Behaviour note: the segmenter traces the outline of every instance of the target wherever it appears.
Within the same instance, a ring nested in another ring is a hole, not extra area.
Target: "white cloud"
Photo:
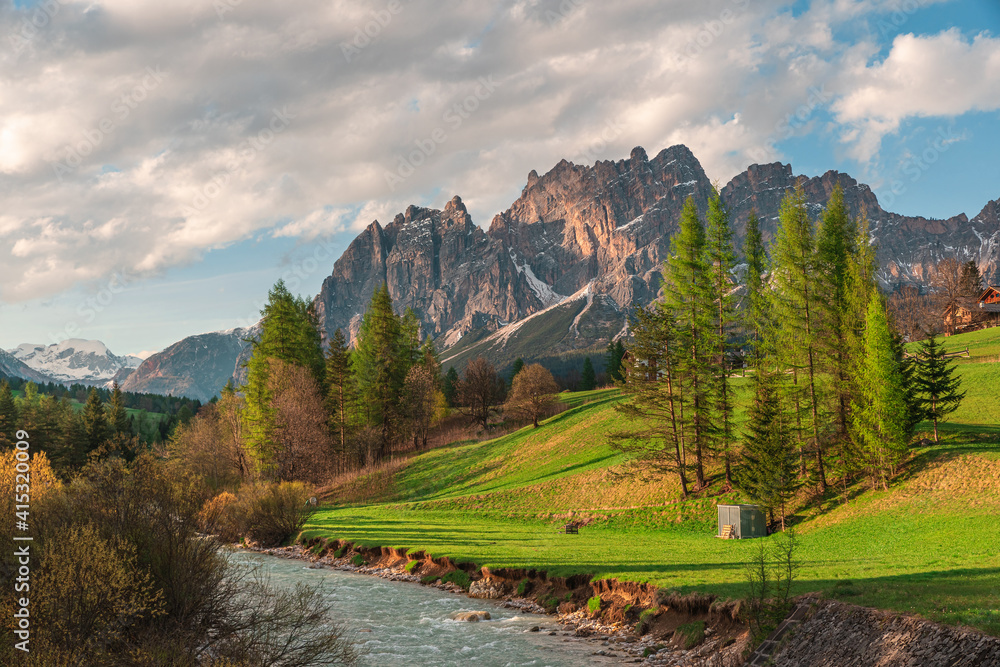
[[[897,36],[885,60],[875,63],[857,62],[845,73],[841,86],[846,92],[833,106],[838,121],[845,127],[841,138],[851,146],[850,153],[860,161],[870,161],[877,155],[884,137],[898,130],[903,119],[914,117],[955,117],[970,111],[990,111],[1000,109],[1000,39],[982,33],[968,41],[956,28],[935,35],[919,36],[908,34]]]
[[[855,128],[849,142],[859,154],[870,154],[907,114],[952,113],[989,104],[996,86],[995,40],[982,36],[969,44],[956,34],[898,40],[884,63],[868,66],[872,45],[837,43],[836,28],[887,8],[886,0],[815,0],[808,11],[793,16],[784,0],[622,0],[616,3],[515,0],[499,4],[413,0],[387,16],[388,2],[306,0],[290,5],[258,0],[222,3],[182,0],[153,4],[131,0],[68,1],[16,52],[4,41],[0,52],[0,300],[17,301],[43,297],[124,269],[129,275],[154,274],[197,259],[205,252],[263,233],[309,238],[389,220],[410,203],[440,206],[456,193],[464,197],[476,222],[484,226],[517,195],[529,170],[543,172],[560,160],[621,159],[640,143],[652,154],[672,143],[688,143],[712,177],[725,181],[751,162],[783,157],[775,145],[790,131],[804,132],[828,99],[813,105],[817,88],[841,94],[837,113]],[[15,10],[7,2],[0,10],[0,36],[19,30],[32,10]],[[807,114],[789,127],[788,117],[806,106]],[[933,73],[910,72],[926,65]]]

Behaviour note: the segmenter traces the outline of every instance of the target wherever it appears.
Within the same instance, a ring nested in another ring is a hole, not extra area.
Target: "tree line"
[[[737,266],[730,215],[716,191],[708,202],[706,221],[691,198],[686,203],[663,270],[661,298],[650,307],[636,309],[622,387],[629,400],[617,407],[634,425],[609,435],[612,446],[634,454],[647,466],[676,475],[684,497],[707,486],[706,463],[716,461],[724,470],[724,486],[737,488],[768,510],[773,521],[783,520],[786,505],[800,486],[808,483],[822,493],[862,477],[885,489],[904,459],[915,425],[924,418],[940,419],[955,408],[962,395],[942,350],[932,338],[919,354],[908,357],[875,279],[876,265],[866,220],[851,218],[838,187],[816,222],[812,219],[801,188],[788,193],[781,204],[776,238],[765,248],[758,218],[752,211],[747,223],[742,265]],[[737,367],[752,376],[752,395],[743,401],[748,420],[741,432],[734,421],[738,403],[732,375]]]
[[[377,288],[362,319],[353,346],[339,328],[324,347],[313,304],[290,293],[280,280],[271,290],[262,313],[260,336],[253,340],[244,385],[228,384],[217,401],[205,407],[194,422],[179,430],[171,445],[175,454],[198,468],[218,488],[250,480],[300,480],[320,483],[337,474],[357,470],[401,451],[427,449],[433,428],[457,413],[487,432],[501,415],[535,424],[550,410],[558,389],[551,373],[539,364],[522,365],[508,383],[494,365],[482,357],[471,360],[461,375],[452,367],[444,374],[433,341],[428,337],[421,341],[418,319],[410,309],[397,315],[386,285]]]
[[[64,477],[94,457],[103,457],[116,452],[132,458],[141,450],[169,439],[176,425],[189,422],[200,403],[186,399],[124,393],[115,382],[111,390],[75,385],[69,389],[60,386],[42,385],[14,378],[0,380],[0,451],[11,449],[15,443],[14,434],[16,430],[24,430],[31,434],[33,448],[46,453],[56,471]],[[129,414],[129,404],[143,403],[147,398],[151,404],[170,411],[165,414],[148,413],[143,410]],[[70,398],[79,399],[82,393],[83,405],[74,405]],[[15,390],[22,394],[16,397]]]

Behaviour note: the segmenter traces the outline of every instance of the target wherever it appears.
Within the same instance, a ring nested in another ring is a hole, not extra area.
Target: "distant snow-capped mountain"
[[[71,339],[51,345],[24,343],[8,351],[9,354],[29,368],[57,382],[66,383],[79,383],[91,385],[103,385],[115,378],[121,379],[125,373],[135,369],[142,363],[142,359],[130,355],[118,356],[112,353],[103,342],[94,340]]]

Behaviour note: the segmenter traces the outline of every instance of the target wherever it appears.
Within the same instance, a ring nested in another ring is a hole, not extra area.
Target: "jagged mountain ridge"
[[[532,357],[592,348],[624,330],[625,312],[635,304],[650,303],[658,291],[660,270],[686,198],[692,195],[703,214],[712,185],[697,159],[686,146],[672,146],[650,159],[642,148],[635,148],[628,159],[582,167],[563,160],[542,177],[532,170],[519,199],[495,217],[487,232],[474,225],[458,196],[440,211],[412,206],[383,229],[377,221],[359,235],[336,264],[315,301],[327,336],[338,327],[355,334],[362,314],[375,288],[385,281],[398,308],[411,307],[421,320],[424,333],[437,338],[440,348],[462,350],[451,357],[464,359],[478,351],[495,356],[515,336],[491,335],[542,311],[563,318],[566,310],[551,308],[587,288],[590,296],[565,331],[552,331],[545,345],[531,344]],[[774,237],[780,201],[799,182],[815,217],[838,184],[844,189],[846,204],[854,216],[867,215],[879,253],[880,277],[885,286],[926,280],[928,267],[947,255],[978,261],[986,277],[996,276],[1000,222],[998,202],[991,202],[971,221],[963,214],[942,221],[884,212],[871,188],[836,170],[811,178],[794,175],[790,165],[777,163],[751,166],[723,187],[720,194],[732,214],[737,244],[741,244],[751,208],[760,216],[766,241]],[[531,326],[544,326],[536,316]]]

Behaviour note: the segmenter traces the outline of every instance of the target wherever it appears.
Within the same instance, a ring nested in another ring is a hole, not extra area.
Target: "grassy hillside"
[[[555,575],[586,573],[602,578],[644,581],[686,592],[697,590],[735,597],[744,595],[742,565],[754,543],[714,539],[717,503],[740,500],[737,493],[719,494],[719,470],[713,470],[715,491],[682,503],[673,477],[635,477],[625,457],[606,446],[606,433],[625,424],[613,407],[621,399],[614,390],[564,395],[571,408],[535,429],[528,428],[488,442],[455,445],[418,455],[404,465],[377,504],[325,506],[312,515],[307,531],[371,545],[405,547],[494,567],[541,568]],[[989,358],[1000,349],[1000,328],[951,338],[947,346],[982,350],[958,366],[970,395],[943,430],[944,442],[915,450],[902,476],[888,492],[852,488],[849,502],[837,497],[805,498],[797,518],[801,544],[798,592],[819,591],[859,604],[913,612],[944,622],[971,625],[1000,635],[1000,501],[1000,403],[995,396],[1000,365]],[[570,517],[591,522],[577,535],[561,535],[555,530]]]

